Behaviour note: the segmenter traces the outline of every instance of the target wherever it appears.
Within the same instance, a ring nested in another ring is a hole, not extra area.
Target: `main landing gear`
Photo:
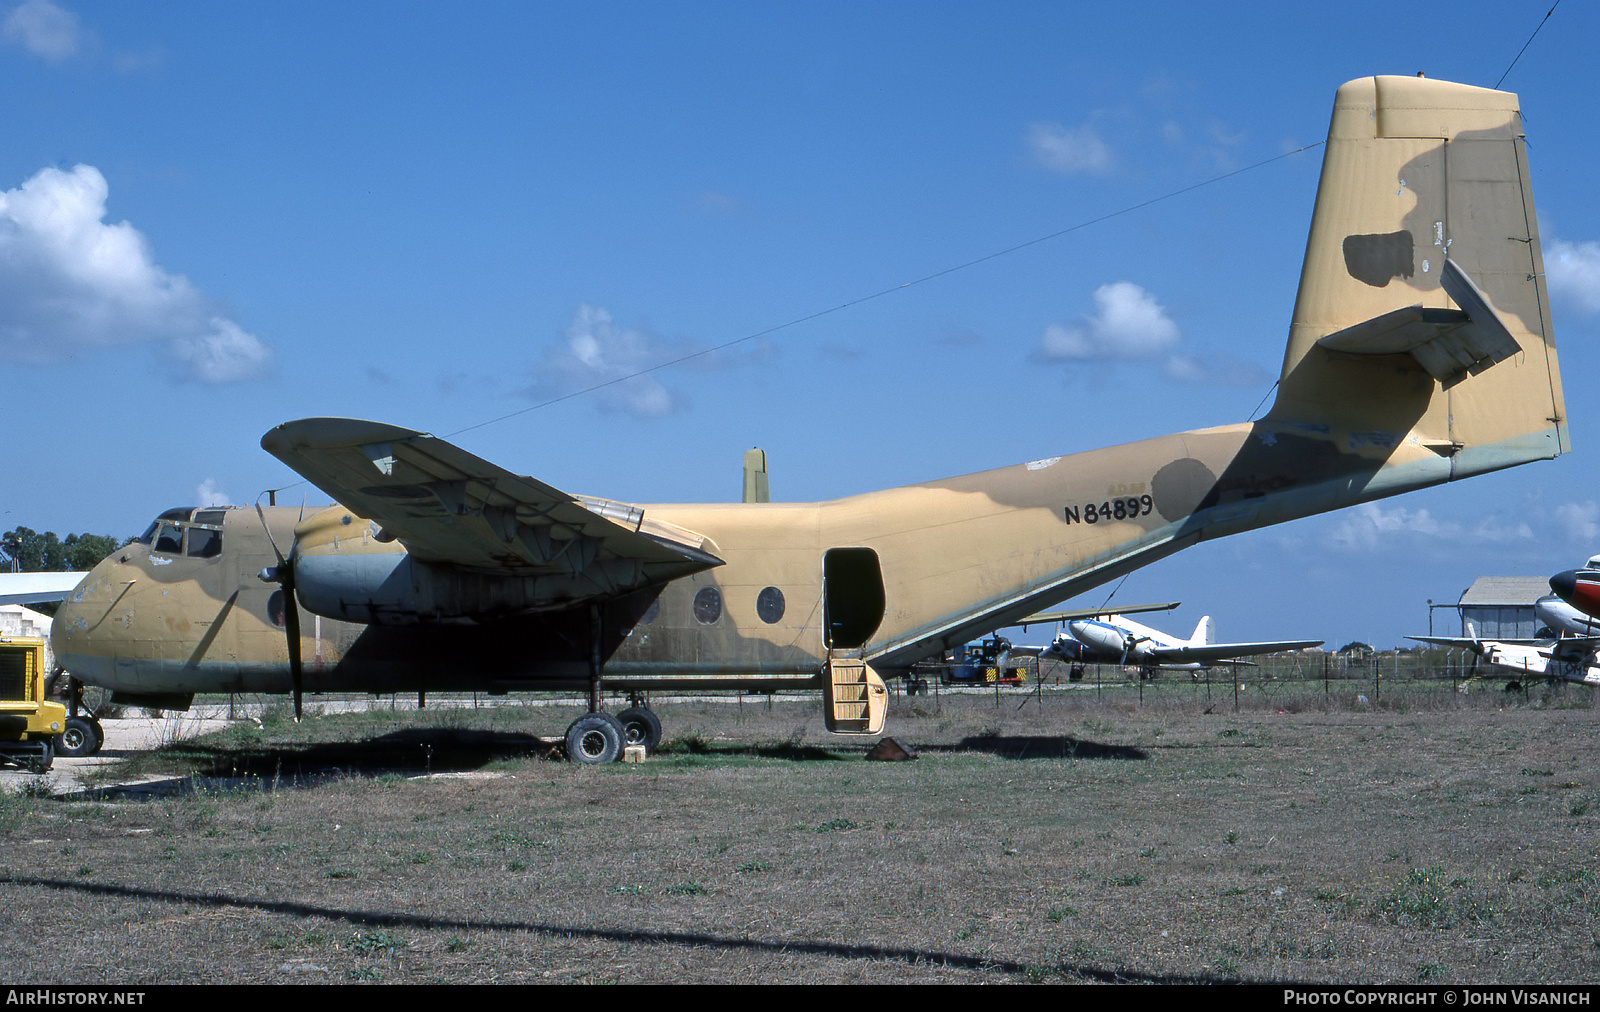
[[[643,745],[647,752],[654,750],[661,740],[662,730],[659,719],[643,705],[643,697],[637,693],[630,694],[630,706],[615,716],[601,712],[602,661],[601,656],[601,619],[599,606],[591,604],[590,609],[590,665],[589,712],[569,725],[565,739],[566,751],[572,761],[584,764],[598,764],[618,761],[628,745]]]
[[[633,705],[616,715],[595,711],[580,717],[569,726],[565,740],[567,754],[572,761],[587,764],[609,763],[620,759],[627,745],[642,745],[647,751],[653,751],[661,740],[662,732],[660,720],[653,712],[639,705]]]

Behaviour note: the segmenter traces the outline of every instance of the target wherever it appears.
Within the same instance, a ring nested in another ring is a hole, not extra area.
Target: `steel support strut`
[[[601,712],[601,688],[602,672],[601,649],[601,617],[598,603],[591,603],[589,607],[590,617],[590,669],[589,710],[592,714]]]

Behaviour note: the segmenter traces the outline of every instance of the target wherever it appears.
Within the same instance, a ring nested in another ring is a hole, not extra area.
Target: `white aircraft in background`
[[[1563,600],[1554,593],[1540,598],[1535,604],[1535,615],[1541,623],[1560,636],[1591,637],[1600,636],[1600,619],[1586,613]]]
[[[1535,615],[1544,625],[1557,634],[1557,638],[1488,640],[1480,639],[1472,622],[1467,623],[1469,637],[1407,637],[1414,640],[1442,646],[1466,648],[1495,667],[1520,674],[1557,678],[1586,685],[1600,685],[1600,620],[1581,611],[1553,594],[1540,598],[1535,605]]]
[[[1147,672],[1159,669],[1194,670],[1244,662],[1239,658],[1320,646],[1324,641],[1285,641],[1230,643],[1216,643],[1215,624],[1209,615],[1202,618],[1188,640],[1137,623],[1120,612],[1079,617],[1043,615],[1030,617],[1023,625],[1060,618],[1066,626],[1048,647],[1012,647],[1011,654],[1053,659],[1073,664],[1073,679],[1080,677],[1082,663],[1112,663],[1124,666],[1136,666]],[[1176,605],[1162,605],[1124,611],[1158,610]]]
[[[1407,637],[1414,640],[1450,647],[1465,647],[1495,667],[1523,674],[1564,680],[1589,685],[1600,685],[1600,659],[1596,655],[1600,639],[1594,636],[1576,636],[1542,641],[1478,640],[1472,624],[1468,623],[1469,632],[1474,632],[1472,637]]]

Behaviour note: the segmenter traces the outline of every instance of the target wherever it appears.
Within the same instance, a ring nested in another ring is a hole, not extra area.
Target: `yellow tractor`
[[[20,766],[34,773],[45,773],[50,769],[64,733],[69,729],[66,706],[46,700],[45,685],[47,673],[44,669],[45,641],[38,638],[0,636],[0,764]],[[74,728],[75,732],[87,732],[92,738],[95,732],[80,720],[85,728]]]

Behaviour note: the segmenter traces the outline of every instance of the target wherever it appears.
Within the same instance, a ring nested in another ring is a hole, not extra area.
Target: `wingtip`
[[[261,445],[268,452],[281,457],[280,451],[300,447],[332,448],[346,446],[354,446],[426,436],[428,433],[386,423],[362,419],[330,416],[297,419],[279,424],[263,435]]]

